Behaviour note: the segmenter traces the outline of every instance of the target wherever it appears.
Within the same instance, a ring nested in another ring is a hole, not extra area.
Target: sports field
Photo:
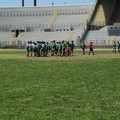
[[[80,50],[75,51],[74,56],[68,57],[53,57],[27,58],[25,50],[0,50],[0,120],[120,120],[120,53],[113,54],[110,50],[105,51],[103,50],[95,50],[95,55],[89,56],[87,51],[87,54],[83,56]]]

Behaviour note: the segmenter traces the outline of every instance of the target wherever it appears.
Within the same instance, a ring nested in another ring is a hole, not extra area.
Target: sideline
[[[95,52],[96,50],[99,51],[112,51],[114,49],[110,48],[94,48]],[[0,51],[9,51],[7,50],[12,51],[26,51],[26,49],[4,49],[0,48]],[[74,49],[74,51],[81,51],[83,49],[79,48],[75,48],[77,49]],[[90,48],[85,49],[88,51],[89,49]]]

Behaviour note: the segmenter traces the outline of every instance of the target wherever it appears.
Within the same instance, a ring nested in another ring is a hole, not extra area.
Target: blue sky
[[[64,5],[65,2],[67,4],[65,5],[70,4],[82,4],[93,3],[96,1],[94,0],[37,0],[37,2],[38,6],[51,5],[51,3],[54,3],[54,5]],[[21,0],[0,0],[0,6],[21,6]],[[33,6],[33,0],[24,0],[25,2],[25,6]]]

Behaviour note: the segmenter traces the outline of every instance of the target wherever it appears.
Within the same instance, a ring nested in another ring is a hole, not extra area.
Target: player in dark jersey
[[[118,53],[120,53],[120,42],[118,40]]]
[[[51,56],[54,56],[56,48],[56,44],[54,39],[51,43]]]
[[[30,42],[28,42],[26,46],[27,53],[27,57],[29,57],[30,49]]]
[[[69,56],[70,54],[70,47],[69,40],[66,45],[65,52],[66,52],[66,56]]]
[[[113,47],[113,53],[116,53],[116,49],[117,47],[116,42],[114,42]]]
[[[65,51],[66,45],[64,41],[62,41],[62,56],[65,56]]]
[[[74,54],[74,50],[75,46],[73,40],[70,45],[70,49],[72,56]]]
[[[85,55],[85,53],[86,45],[84,41],[81,46],[82,47],[83,55]]]

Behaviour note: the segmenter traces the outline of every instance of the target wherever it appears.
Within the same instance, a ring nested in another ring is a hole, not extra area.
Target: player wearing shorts
[[[114,42],[113,47],[113,53],[116,53],[116,46],[117,48],[116,42]]]
[[[81,46],[82,47],[83,55],[85,55],[85,53],[86,45],[84,41]]]
[[[118,53],[120,53],[120,42],[118,40]]]
[[[34,43],[33,48],[33,56],[36,57],[37,57],[37,45],[38,44]]]
[[[26,46],[27,53],[27,57],[29,57],[30,49],[29,50],[30,44],[30,42],[28,42]]]
[[[56,48],[55,39],[53,42],[52,40],[51,47],[51,56],[54,56]]]
[[[71,41],[70,48],[71,53],[73,56],[75,46],[73,41]]]
[[[92,51],[93,56],[94,54],[95,56],[93,49],[93,42],[90,42],[89,47],[89,56]]]
[[[59,43],[58,41],[57,44],[55,46],[55,54],[58,55]]]
[[[62,56],[65,56],[65,52],[66,44],[65,45],[64,41],[62,41]]]
[[[66,52],[66,56],[69,56],[70,48],[69,40],[66,45],[65,52]]]
[[[63,43],[59,42],[59,48],[58,46],[59,56],[62,56],[62,44]]]
[[[34,45],[31,41],[29,47],[30,51],[30,55],[32,58],[33,52],[33,47]]]

